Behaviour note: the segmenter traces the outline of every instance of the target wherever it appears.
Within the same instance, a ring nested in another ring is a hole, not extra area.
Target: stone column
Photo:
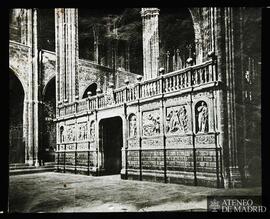
[[[38,56],[37,27],[37,9],[33,9],[33,36],[32,41],[33,39],[32,48],[32,57],[33,79],[32,83],[33,87],[33,120],[34,126],[33,137],[34,143],[33,141],[34,151],[33,157],[34,159],[34,165],[37,166],[39,165],[38,158],[38,110],[38,104],[39,106],[38,97]]]
[[[78,9],[62,8],[56,8],[55,11],[55,23],[56,45],[56,58],[57,56],[56,65],[56,87],[57,103],[66,101],[70,103],[75,101],[75,96],[78,95]]]
[[[159,9],[157,8],[142,8],[141,13],[142,18],[143,34],[143,63],[144,75],[144,79],[148,79],[155,78],[158,76],[158,70],[159,48],[159,40],[158,25],[158,21]]]

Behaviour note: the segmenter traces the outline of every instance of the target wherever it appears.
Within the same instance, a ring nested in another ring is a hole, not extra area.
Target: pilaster
[[[159,38],[158,25],[158,21],[159,9],[157,8],[142,8],[141,13],[142,18],[143,34],[143,59],[144,79],[147,80],[152,78],[156,78],[158,75],[158,70],[159,48]]]
[[[65,8],[56,8],[55,11],[55,18],[56,50],[56,58],[57,56],[56,65],[56,87],[57,103],[66,99],[70,103],[75,101],[75,96],[78,95],[78,9]]]

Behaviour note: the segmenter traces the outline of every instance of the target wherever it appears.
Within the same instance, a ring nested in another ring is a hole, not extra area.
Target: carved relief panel
[[[87,140],[88,136],[87,137],[88,129],[87,122],[82,122],[84,123],[78,123],[78,139],[76,139],[80,141],[84,140]]]
[[[183,105],[179,106],[175,106],[166,108],[166,134],[183,134],[188,132],[190,128],[189,125],[189,120],[188,116],[187,107],[186,105]]]
[[[155,109],[157,110],[147,111],[142,113],[142,135],[145,136],[152,136],[159,135],[160,133],[160,111],[159,109]]]
[[[67,136],[64,136],[66,142],[76,141],[74,140],[76,140],[75,131],[75,124],[71,125],[66,126],[66,130],[65,135]]]

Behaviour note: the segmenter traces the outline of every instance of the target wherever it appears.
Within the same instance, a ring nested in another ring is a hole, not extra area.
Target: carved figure
[[[93,139],[95,138],[95,123],[93,122],[91,122],[90,127],[90,138]]]
[[[181,106],[183,107],[180,107],[180,110],[178,114],[180,125],[180,129],[184,131],[185,132],[189,131],[188,130],[187,124],[188,124],[187,110],[186,110],[185,106]]]
[[[206,132],[208,117],[208,109],[205,103],[206,102],[201,102],[201,107],[200,105],[197,109],[198,113],[198,131],[201,132]]]
[[[137,116],[133,115],[130,117],[130,137],[135,137],[137,134],[137,130],[136,117]]]
[[[182,131],[187,132],[188,128],[187,126],[188,122],[187,111],[185,107],[186,106],[180,106],[182,107],[173,108],[172,107],[167,116],[167,123],[166,132],[169,132],[174,133],[178,131]]]
[[[160,132],[160,118],[157,112],[152,112],[150,113],[145,113],[143,117],[143,135],[146,136],[151,136],[155,134],[159,134]]]

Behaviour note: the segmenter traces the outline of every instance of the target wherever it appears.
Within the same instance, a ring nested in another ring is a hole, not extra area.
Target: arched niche
[[[85,90],[83,94],[83,97],[81,98],[87,98],[88,96],[88,92],[91,92],[91,95],[89,96],[95,96],[97,92],[96,93],[97,89],[97,84],[95,83],[93,83],[89,85]]]
[[[135,138],[137,135],[137,116],[133,113],[129,115],[128,120],[128,134],[129,138]]]
[[[196,126],[196,133],[205,133],[209,132],[209,109],[207,103],[205,101],[201,100],[202,101],[198,101],[195,106],[195,110]]]

